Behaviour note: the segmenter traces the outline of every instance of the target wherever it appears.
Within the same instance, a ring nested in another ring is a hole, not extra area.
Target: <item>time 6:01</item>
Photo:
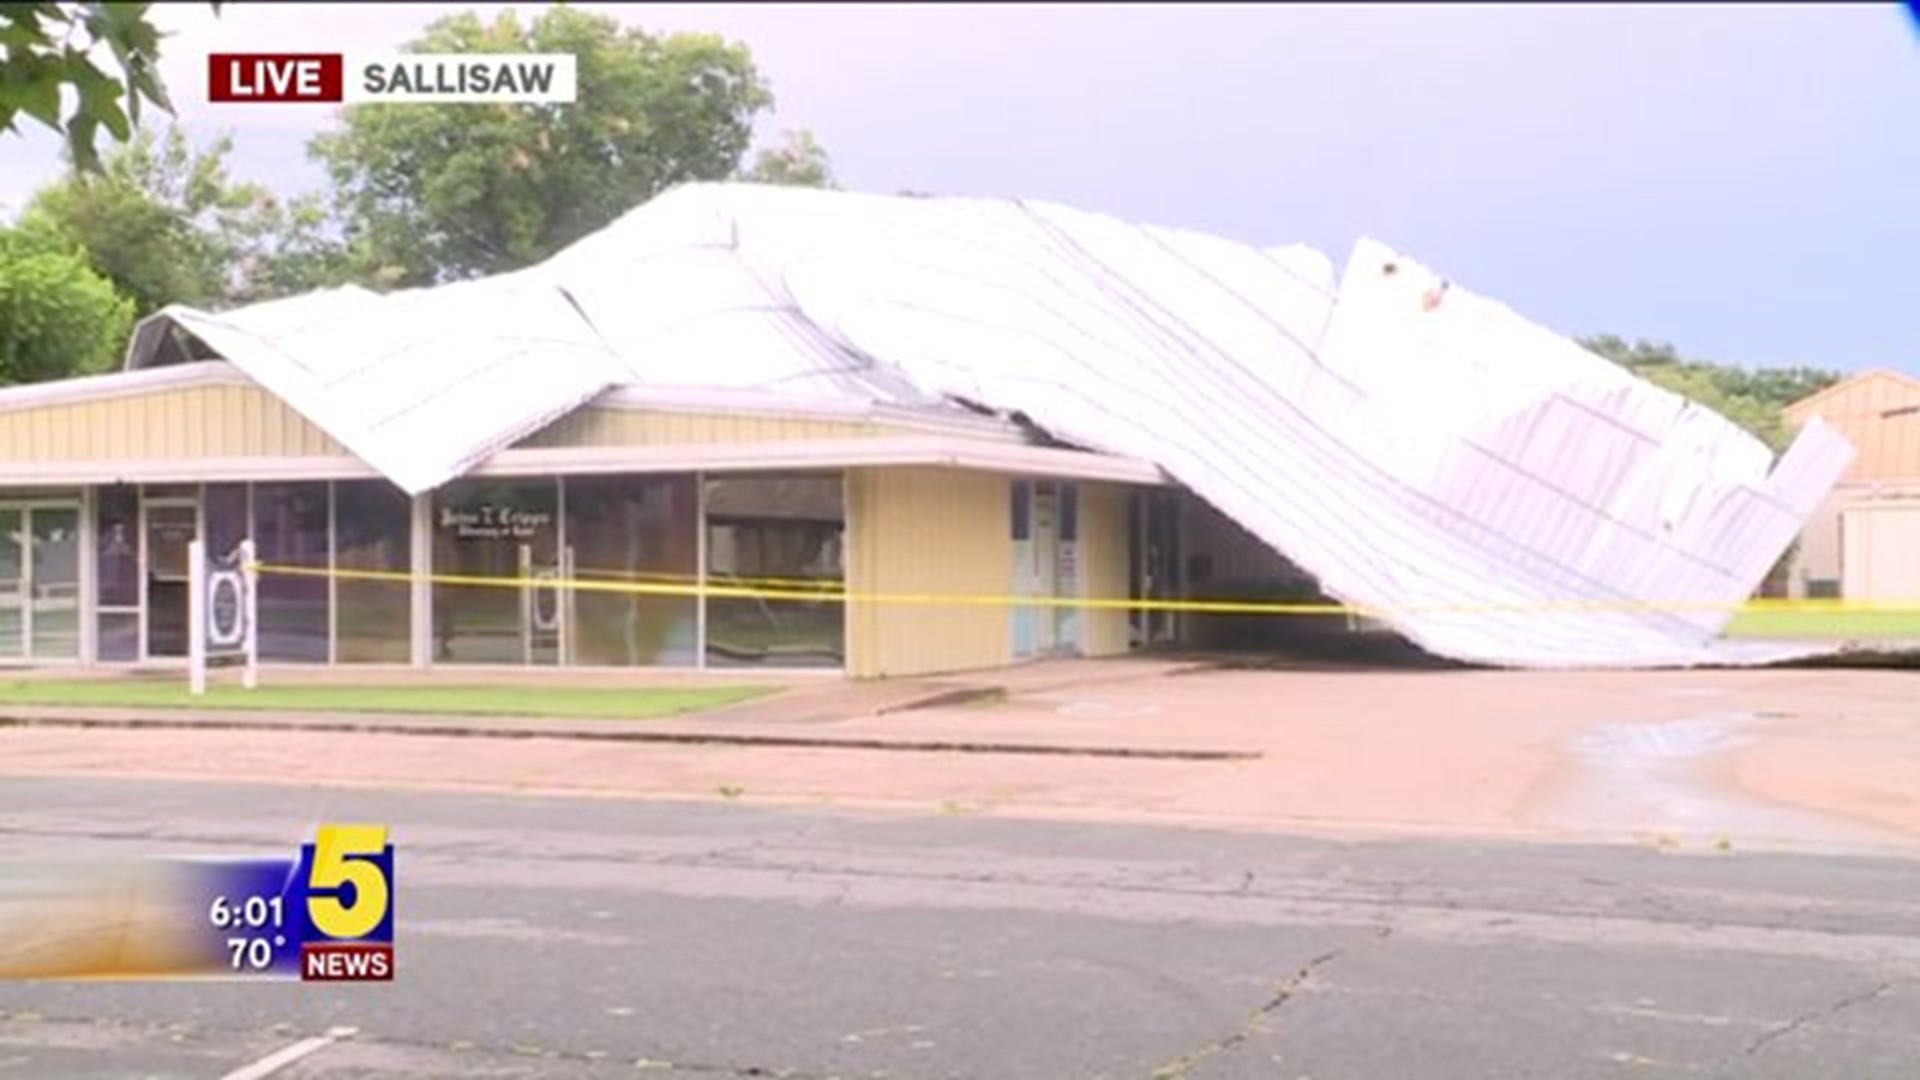
[[[282,898],[254,895],[236,903],[223,896],[215,896],[207,915],[210,923],[216,929],[239,927],[253,928],[276,927],[284,926],[284,903]]]

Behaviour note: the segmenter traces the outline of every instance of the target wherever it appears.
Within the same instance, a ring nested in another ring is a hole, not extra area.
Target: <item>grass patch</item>
[[[1772,638],[1848,641],[1894,640],[1912,642],[1920,641],[1920,610],[1845,610],[1749,608],[1736,612],[1726,628],[1725,635],[1730,638],[1763,639]]]
[[[0,682],[0,705],[149,708],[194,708],[292,712],[380,712],[573,718],[650,719],[718,707],[770,693],[775,687],[755,686],[622,688],[618,687],[424,685],[264,685],[250,691],[228,683],[211,684],[203,697],[191,696],[184,675],[174,679],[24,680]]]

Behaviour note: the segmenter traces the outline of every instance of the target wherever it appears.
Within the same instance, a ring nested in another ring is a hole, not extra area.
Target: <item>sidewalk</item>
[[[1150,680],[1203,667],[1181,661],[1046,661],[967,678],[867,681],[823,680],[790,686],[766,696],[702,712],[645,720],[403,712],[261,711],[231,708],[134,708],[0,704],[0,726],[283,731],[448,736],[503,739],[554,738],[607,742],[1052,754],[1226,761],[1258,754],[1223,746],[1200,746],[1179,738],[1131,738],[1121,743],[1084,730],[1058,732],[997,729],[990,738],[967,731],[967,720],[916,731],[896,721],[868,722],[912,712],[997,703],[1011,696],[1062,691],[1078,685]],[[758,680],[752,676],[672,675],[663,680],[679,685],[717,685]],[[332,671],[273,676],[288,682],[338,682],[342,678]],[[396,685],[425,678],[420,673],[384,674],[357,681]],[[527,683],[560,676],[514,675],[498,678],[489,672],[470,681]],[[634,683],[635,678],[596,674],[588,681]]]
[[[1039,665],[967,679],[891,684],[822,682],[705,715],[634,722],[366,716],[251,717],[233,712],[51,717],[53,710],[27,709],[45,723],[113,725],[95,729],[0,725],[0,774],[181,777],[323,786],[506,791],[576,797],[722,799],[1235,827],[1628,840],[1708,854],[1764,848],[1920,851],[1920,674],[1908,671],[1819,670],[1541,673],[1458,670],[1218,671],[1181,663],[1128,660]],[[958,688],[975,699],[940,702]]]

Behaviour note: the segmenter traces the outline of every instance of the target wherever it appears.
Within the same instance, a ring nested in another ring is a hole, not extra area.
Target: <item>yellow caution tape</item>
[[[466,575],[310,567],[256,563],[250,568],[264,575],[323,577],[408,584],[416,581],[455,586],[507,588],[544,588],[643,595],[752,599],[775,601],[1129,610],[1229,614],[1385,616],[1387,610],[1324,601],[1252,601],[953,594],[853,592],[838,581],[819,583],[833,588],[777,588],[718,582],[633,581]],[[1562,612],[1804,611],[1899,614],[1920,614],[1920,600],[1894,602],[1853,600],[1755,598],[1733,602],[1572,601],[1501,604],[1419,606],[1396,609],[1402,613],[1480,614]],[[800,581],[807,579],[758,579]]]
[[[844,588],[845,581],[841,578],[749,577],[709,574],[710,580],[720,576],[729,584],[747,586],[766,586],[778,589],[815,589]],[[649,581],[698,583],[699,575],[685,573],[589,569],[575,567],[574,573],[579,580]]]

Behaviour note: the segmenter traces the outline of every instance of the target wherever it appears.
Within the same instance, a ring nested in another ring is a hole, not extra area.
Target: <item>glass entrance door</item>
[[[0,506],[0,660],[73,660],[79,657],[79,507],[68,504]]]
[[[434,583],[433,597],[435,663],[554,665],[560,661],[560,629],[564,621],[559,591],[550,583],[561,575],[557,481],[471,479],[448,484],[434,495],[434,567],[437,573],[472,580],[473,584]]]
[[[146,597],[145,656],[150,657],[184,657],[188,650],[188,596],[190,544],[198,532],[198,505],[196,501],[147,499],[144,504],[146,547]]]

